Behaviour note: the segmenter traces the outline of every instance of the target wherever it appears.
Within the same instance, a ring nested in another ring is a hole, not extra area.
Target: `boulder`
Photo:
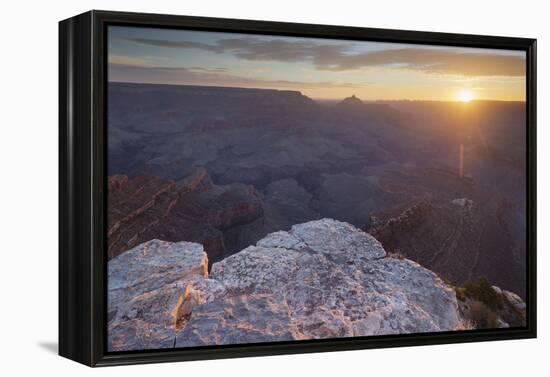
[[[457,305],[453,290],[444,283],[432,272],[409,260],[386,257],[386,253],[378,241],[368,234],[346,223],[328,219],[323,219],[293,226],[289,232],[276,232],[259,241],[256,246],[252,246],[220,262],[214,264],[210,276],[224,284],[230,294],[268,294],[287,306],[290,316],[298,331],[293,333],[296,339],[302,339],[453,330],[458,326]]]
[[[163,287],[168,284],[195,277],[208,277],[208,258],[200,244],[183,241],[175,243],[157,240],[151,240],[139,245],[112,259],[108,264],[108,273],[109,311],[116,309],[121,302],[125,302],[144,293]]]
[[[502,293],[507,303],[513,307],[513,308],[519,312],[525,312],[526,308],[526,305],[524,301],[516,294],[512,292],[506,290],[502,290]]]
[[[279,301],[276,296],[264,294],[255,295],[238,295],[220,299],[199,307],[192,314],[192,319],[187,324],[184,330],[179,333],[175,343],[175,347],[184,347],[205,346],[217,344],[232,344],[283,341],[297,339],[297,329],[290,316],[286,303]]]
[[[173,347],[175,330],[187,316],[183,309],[191,310],[192,306],[203,304],[212,300],[215,295],[223,295],[224,289],[218,282],[208,279],[208,260],[201,244],[186,242],[173,243],[157,240],[150,240],[110,260],[108,264],[108,290],[109,350],[125,350]]]
[[[379,242],[373,237],[349,224],[329,219],[322,219],[292,226],[291,230],[271,233],[257,243],[213,265],[209,276],[206,269],[207,259],[201,245],[185,242],[172,243],[155,240],[147,242],[116,257],[109,261],[109,309],[112,317],[109,323],[109,350],[129,350],[330,338],[459,330],[460,322],[454,290],[440,279],[436,274],[409,260],[388,256]]]

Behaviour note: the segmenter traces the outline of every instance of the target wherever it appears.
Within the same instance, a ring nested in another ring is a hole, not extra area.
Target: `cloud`
[[[339,44],[324,44],[311,41],[280,39],[262,39],[249,37],[244,38],[221,39],[213,44],[189,41],[174,41],[138,38],[129,39],[133,42],[153,46],[172,48],[199,49],[216,53],[228,53],[241,59],[252,61],[266,61],[293,62],[310,61],[318,70],[337,71],[353,70],[374,67],[392,67],[446,75],[479,76],[525,76],[525,59],[521,56],[497,54],[484,51],[476,52],[467,51],[457,48],[443,48],[439,49],[416,47],[372,51],[360,53],[353,52],[352,48],[353,44],[346,42]]]
[[[146,66],[147,64],[146,60],[142,58],[138,57],[132,57],[121,55],[117,55],[109,54],[109,63],[112,64],[128,65],[137,66]]]
[[[129,59],[129,63],[121,63],[124,59],[109,60],[109,66],[108,75],[109,81],[124,82],[133,82],[138,83],[143,82],[161,84],[200,85],[245,87],[288,89],[299,90],[317,88],[340,88],[344,87],[355,88],[366,85],[364,83],[360,84],[356,84],[344,82],[328,81],[300,81],[260,79],[247,77],[243,77],[226,73],[225,69],[218,68],[210,69],[198,67],[180,67],[156,66],[136,61]]]
[[[525,61],[522,57],[481,52],[465,52],[454,49],[404,48],[398,49],[376,51],[363,54],[349,55],[334,57],[334,61],[316,62],[318,66],[322,65],[325,69],[336,70],[356,69],[366,67],[396,65],[401,68],[424,71],[430,73],[471,76],[525,76]]]
[[[218,73],[222,73],[227,71],[227,69],[223,67],[210,68],[198,67],[190,67],[186,69],[201,72]]]
[[[177,48],[195,48],[215,52],[224,52],[219,47],[215,45],[211,45],[203,43],[190,41],[179,41],[161,40],[142,38],[129,38],[130,41],[142,44],[160,47]]]
[[[274,39],[266,40],[255,38],[244,38],[222,39],[218,40],[215,44],[187,41],[174,41],[140,38],[131,38],[128,40],[137,43],[151,46],[173,48],[193,48],[218,53],[229,53],[235,56],[246,60],[257,61],[268,61],[297,62],[307,60],[312,60],[316,58],[321,57],[327,53],[334,54],[343,53],[345,49],[351,46],[345,42],[340,45],[320,45],[316,43],[307,41],[293,41],[282,39]]]

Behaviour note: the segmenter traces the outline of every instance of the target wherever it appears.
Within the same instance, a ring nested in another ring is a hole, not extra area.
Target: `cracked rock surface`
[[[206,254],[200,244],[184,242],[172,243],[155,240],[144,243],[112,259],[109,263],[109,350],[130,350],[328,338],[457,330],[460,324],[455,291],[429,270],[410,260],[389,257],[375,238],[349,224],[326,218],[292,226],[291,230],[272,233],[251,246],[213,265],[208,276]]]

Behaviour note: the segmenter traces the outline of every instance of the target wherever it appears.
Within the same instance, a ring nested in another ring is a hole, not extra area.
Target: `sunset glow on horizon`
[[[462,90],[458,93],[457,97],[459,101],[467,103],[473,100],[474,98],[474,96],[471,91],[467,90]]]
[[[362,100],[425,100],[470,102],[474,100],[525,101],[525,51],[483,49],[372,42],[290,37],[111,26],[108,35],[108,80],[115,82],[154,83],[160,84],[219,86],[289,90],[296,90],[314,99],[343,99],[354,94]]]

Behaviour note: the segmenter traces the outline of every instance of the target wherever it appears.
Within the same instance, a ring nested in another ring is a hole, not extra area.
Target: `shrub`
[[[464,285],[465,295],[470,298],[480,301],[486,305],[493,310],[502,309],[503,305],[502,297],[492,288],[492,286],[486,278],[482,277],[477,280],[468,282]]]
[[[455,287],[456,298],[460,301],[464,302],[466,299],[465,289],[460,287]]]
[[[486,305],[482,302],[477,300],[471,302],[469,312],[469,319],[474,322],[477,328],[498,328],[497,315]]]
[[[459,319],[457,330],[461,331],[470,330],[477,329],[473,320],[466,318],[462,318],[464,317],[460,316]]]

